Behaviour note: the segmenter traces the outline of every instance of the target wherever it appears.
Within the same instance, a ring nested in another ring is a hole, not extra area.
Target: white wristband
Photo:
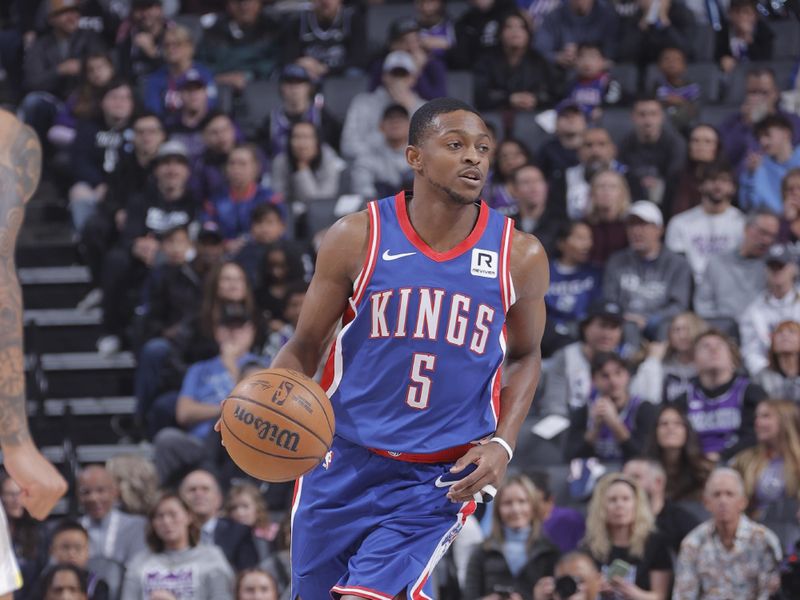
[[[509,463],[513,458],[513,451],[510,445],[503,438],[495,436],[489,440],[490,443],[493,442],[498,444],[502,446],[508,455]]]

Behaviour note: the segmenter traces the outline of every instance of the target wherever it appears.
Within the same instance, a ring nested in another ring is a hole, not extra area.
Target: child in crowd
[[[88,600],[106,600],[112,597],[107,583],[94,573],[88,571],[89,557],[90,552],[89,535],[85,528],[78,522],[70,520],[64,520],[59,523],[53,532],[49,548],[49,561],[51,565],[58,565],[65,564],[74,566],[88,573],[87,587],[88,587]]]
[[[619,82],[612,78],[608,69],[608,62],[600,46],[591,42],[578,45],[575,71],[577,77],[567,98],[578,104],[582,109],[590,122],[598,122],[602,115],[602,106],[620,105],[624,100],[623,90]]]
[[[657,63],[658,75],[655,86],[654,94],[661,103],[674,126],[681,132],[688,132],[689,125],[694,119],[698,112],[701,89],[698,83],[690,82],[686,79],[687,65],[687,58],[683,49],[676,47],[667,47],[662,50]]]

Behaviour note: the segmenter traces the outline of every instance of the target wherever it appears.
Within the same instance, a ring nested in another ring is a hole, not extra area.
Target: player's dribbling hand
[[[67,483],[51,463],[45,458],[30,440],[17,445],[8,446],[3,448],[4,458],[4,465],[10,476],[21,488],[21,501],[31,516],[39,520],[45,519],[58,501],[67,492]]]
[[[452,502],[464,502],[473,500],[475,494],[480,493],[483,487],[489,485],[497,487],[504,477],[508,462],[508,455],[503,447],[496,443],[486,443],[472,447],[465,455],[460,458],[450,470],[451,473],[458,473],[474,462],[477,466],[475,471],[451,487],[447,495],[448,499]]]

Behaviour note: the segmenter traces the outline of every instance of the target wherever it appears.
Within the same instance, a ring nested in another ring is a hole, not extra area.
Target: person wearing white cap
[[[367,148],[380,145],[383,140],[380,124],[384,110],[391,104],[400,104],[407,110],[410,116],[424,103],[423,99],[412,90],[418,74],[416,62],[408,52],[398,50],[388,54],[384,60],[382,82],[374,91],[361,93],[354,97],[348,109],[341,138],[341,155],[348,159],[353,159]]]
[[[625,342],[637,346],[642,335],[650,339],[663,339],[668,323],[673,316],[688,309],[691,300],[692,274],[688,262],[682,257],[664,248],[661,239],[664,230],[662,213],[656,205],[648,201],[643,200],[633,203],[628,212],[626,226],[629,247],[612,254],[605,269],[603,287],[606,299],[618,303],[624,311],[625,323]]]

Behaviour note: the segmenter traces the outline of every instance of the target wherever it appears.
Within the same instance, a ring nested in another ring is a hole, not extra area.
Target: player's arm
[[[38,451],[29,433],[26,409],[22,327],[23,311],[20,286],[16,273],[14,255],[17,236],[23,220],[25,204],[35,191],[41,171],[41,148],[35,133],[8,112],[0,111],[0,445],[3,451],[5,468],[22,489],[23,504],[34,517],[43,519],[66,490],[66,482]]]
[[[544,297],[549,285],[549,270],[546,254],[537,238],[515,230],[511,255],[511,272],[516,294],[516,301],[510,308],[506,316],[507,344],[507,359],[505,383],[501,391],[499,417],[495,436],[504,439],[513,450],[523,422],[527,416],[540,377],[541,363],[540,345],[545,325],[545,308]],[[509,458],[503,446],[497,443],[487,443],[472,449],[456,463],[452,471],[457,472],[473,462],[479,466],[474,472],[453,486],[448,495],[454,501],[468,501],[486,485],[497,486],[503,479]]]
[[[323,352],[334,328],[344,312],[349,298],[352,294],[354,282],[363,264],[369,240],[369,217],[365,211],[345,217],[332,226],[325,236],[319,250],[315,271],[304,301],[295,333],[279,352],[271,364],[273,368],[287,368],[299,371],[311,377],[316,371]]]

